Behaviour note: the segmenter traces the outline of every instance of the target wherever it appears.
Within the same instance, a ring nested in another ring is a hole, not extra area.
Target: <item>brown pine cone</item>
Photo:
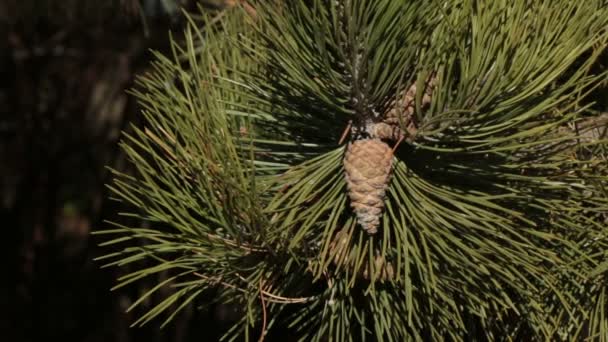
[[[368,132],[370,136],[374,138],[392,141],[397,141],[404,136],[403,132],[399,126],[399,125],[384,123],[386,122],[379,122],[369,126]]]
[[[417,125],[414,119],[416,107],[415,101],[417,92],[417,87],[415,81],[405,92],[403,97],[394,102],[384,119],[382,123],[375,124],[379,128],[374,128],[375,136],[381,139],[396,140],[407,135],[411,140],[416,135],[417,129]],[[431,96],[437,81],[435,74],[431,74],[427,80],[424,88],[421,103],[421,109],[425,110],[429,108],[432,100]],[[385,127],[385,124],[393,128],[392,130]],[[402,128],[406,128],[406,132],[403,132]],[[400,133],[393,133],[398,130]]]
[[[365,139],[354,141],[348,145],[344,160],[345,176],[347,184],[348,193],[351,202],[351,206],[356,214],[358,223],[370,234],[376,233],[380,223],[380,219],[384,206],[385,192],[388,186],[391,171],[393,154],[391,148],[385,143],[378,139]]]

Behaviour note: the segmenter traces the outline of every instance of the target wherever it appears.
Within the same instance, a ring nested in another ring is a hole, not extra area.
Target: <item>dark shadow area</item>
[[[99,239],[89,233],[107,227],[106,220],[126,222],[116,214],[122,209],[109,199],[105,186],[110,180],[109,167],[129,173],[129,166],[117,145],[121,132],[141,123],[137,103],[125,92],[134,85],[135,76],[146,71],[152,56],[150,49],[165,51],[169,48],[168,32],[180,33],[185,21],[178,6],[195,9],[197,1],[122,0],[94,1],[8,0],[0,2],[0,213],[3,231],[0,266],[4,272],[0,286],[0,334],[3,340],[16,342],[55,339],[61,341],[216,341],[230,316],[229,309],[220,306],[203,311],[192,308],[185,310],[174,323],[160,331],[158,322],[139,328],[128,328],[142,310],[124,313],[137,297],[158,283],[158,279],[147,279],[138,284],[111,292],[115,279],[128,270],[104,269],[92,259],[109,251],[98,248]],[[223,1],[198,1],[199,4],[220,6]],[[158,301],[154,297],[143,306],[150,310]]]

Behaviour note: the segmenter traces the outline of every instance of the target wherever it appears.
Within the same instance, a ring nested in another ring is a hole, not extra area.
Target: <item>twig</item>
[[[308,302],[313,300],[317,297],[316,296],[306,297],[291,297],[293,298],[278,296],[266,291],[262,291],[265,297],[271,298],[274,300],[268,300],[275,303],[291,304]]]
[[[349,120],[349,121],[338,143],[338,145],[341,145],[346,137],[352,126],[352,120]]]
[[[250,4],[246,1],[242,1],[241,3],[247,13],[254,19],[258,18],[257,17],[257,12],[255,8]]]
[[[292,298],[275,295],[269,292],[262,289],[261,292],[268,302],[282,304],[292,304],[303,303],[308,302],[314,300],[317,296],[305,297],[298,297]],[[219,284],[232,289],[245,293],[246,290],[232,284],[222,281],[222,277],[212,277],[206,276],[197,272],[193,272],[192,274],[216,284]],[[246,281],[246,279],[242,277],[237,274],[237,275],[241,280]]]
[[[404,140],[404,136],[402,135],[400,135],[399,139],[394,146],[392,150],[393,155],[394,154],[396,150],[402,141]]]
[[[261,333],[258,342],[263,342],[266,332],[267,317],[266,306],[264,298],[264,292],[262,288],[262,278],[260,278],[259,287],[260,298],[262,307],[263,315],[263,324]]]
[[[247,13],[254,19],[257,17],[257,10],[250,4],[245,0],[226,0],[224,4],[228,7],[232,7],[238,4],[238,5],[242,6]]]

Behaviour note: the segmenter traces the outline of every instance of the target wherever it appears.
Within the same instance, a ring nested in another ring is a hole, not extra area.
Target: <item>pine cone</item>
[[[379,139],[394,141],[397,141],[404,136],[403,132],[399,126],[394,124],[389,124],[384,122],[381,122],[370,125],[368,131],[371,137]]]
[[[351,205],[357,217],[358,223],[370,234],[376,233],[380,222],[380,218],[384,207],[385,192],[387,188],[391,171],[393,154],[391,148],[385,143],[378,139],[365,139],[354,141],[348,145],[345,156],[344,161],[345,174],[349,196],[351,201]]]
[[[372,136],[382,139],[395,140],[405,136],[402,127],[406,128],[407,136],[411,139],[417,134],[417,126],[414,120],[415,106],[415,102],[417,89],[415,81],[405,92],[403,97],[394,102],[389,111],[385,116],[383,122],[375,125]],[[432,74],[427,79],[421,101],[421,109],[425,110],[429,108],[432,100],[431,96],[436,84],[436,75]],[[393,129],[386,128],[387,125]],[[395,133],[397,131],[400,133]]]

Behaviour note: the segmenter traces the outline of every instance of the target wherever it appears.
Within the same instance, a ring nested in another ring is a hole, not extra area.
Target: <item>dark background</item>
[[[99,239],[90,235],[91,231],[109,227],[103,220],[121,220],[115,217],[120,208],[109,199],[105,185],[110,180],[107,166],[126,172],[130,171],[117,144],[122,130],[129,130],[129,124],[140,124],[137,105],[125,91],[134,86],[135,75],[145,72],[151,59],[150,48],[166,52],[169,46],[168,31],[173,30],[178,37],[185,22],[178,6],[194,10],[201,4],[210,10],[222,6],[223,1],[142,0],[0,0],[0,230],[0,340],[7,341],[135,341],[215,341],[226,322],[226,309],[220,306],[206,311],[187,310],[172,324],[159,331],[160,320],[142,328],[129,328],[135,317],[154,304],[154,298],[141,310],[128,314],[124,311],[137,297],[158,282],[158,278],[146,280],[125,289],[109,292],[122,269],[100,269],[101,264],[92,259],[109,251],[98,247]]]
[[[141,294],[159,282],[158,278],[142,281],[125,289],[109,292],[124,269],[103,269],[92,259],[109,251],[98,247],[99,242],[90,232],[108,226],[103,220],[117,221],[118,204],[107,199],[109,194],[105,186],[110,180],[106,166],[125,172],[131,172],[117,144],[121,132],[141,123],[136,102],[125,91],[133,86],[135,75],[146,72],[151,56],[149,49],[168,51],[168,30],[173,30],[178,37],[185,22],[178,7],[183,6],[192,10],[199,4],[210,10],[235,1],[150,0],[0,0],[0,217],[0,271],[0,339],[4,341],[38,341],[56,339],[63,342],[80,341],[149,341],[215,341],[233,317],[227,308],[219,306],[200,311],[189,308],[162,331],[156,322],[142,328],[128,328],[135,317],[153,306],[157,297],[150,299],[139,312],[125,313],[126,308]],[[608,101],[607,90],[604,86],[592,94],[599,110],[606,110]],[[603,57],[596,66],[597,71],[605,70],[607,58]]]

